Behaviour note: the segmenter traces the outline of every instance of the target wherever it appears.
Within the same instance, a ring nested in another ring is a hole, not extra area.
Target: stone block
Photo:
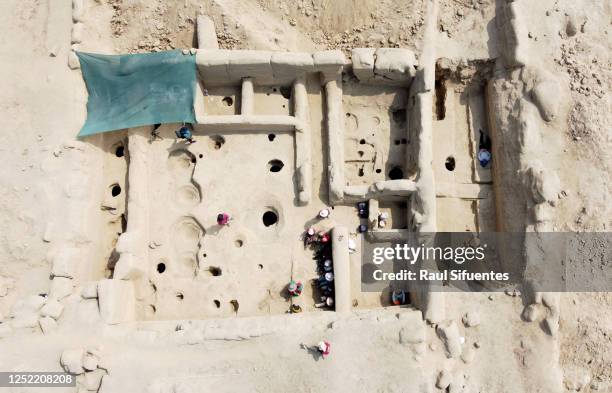
[[[84,355],[83,362],[83,368],[87,371],[91,371],[95,370],[98,366],[98,361],[99,361],[97,357],[91,354],[88,353]]]
[[[522,313],[522,317],[525,321],[530,322],[532,322],[538,319],[540,314],[537,304],[532,304],[525,307]]]
[[[229,52],[229,62],[228,69],[230,80],[240,80],[243,78],[248,77],[269,81],[273,79],[273,75],[271,63],[271,59],[272,53],[268,51],[246,50],[238,50]]]
[[[442,390],[443,390],[447,389],[450,385],[452,381],[452,373],[448,370],[442,370],[438,375],[436,379],[436,387]]]
[[[98,282],[98,302],[101,316],[103,321],[109,324],[116,324],[124,322],[129,322],[135,320],[135,298],[134,285],[132,281],[116,279],[106,279]]]
[[[480,319],[480,315],[475,311],[469,311],[463,316],[462,320],[465,326],[468,327],[474,327],[480,325],[481,321]]]
[[[121,254],[125,253],[129,253],[138,254],[139,244],[141,241],[140,237],[137,233],[132,231],[122,233],[118,238],[115,248],[117,252]]]
[[[122,253],[115,267],[114,272],[114,278],[121,280],[131,280],[139,278],[146,274],[147,270],[146,260],[138,257],[130,253]],[[99,291],[99,285],[98,288]]]
[[[439,324],[436,329],[437,334],[439,338],[443,341],[445,349],[446,354],[448,358],[456,358],[460,356],[462,352],[462,346],[458,327],[454,321],[446,321]]]
[[[558,333],[559,327],[559,317],[557,316],[548,316],[544,319],[543,324],[543,328],[545,332],[553,337],[556,337]]]
[[[84,376],[84,382],[85,388],[89,391],[97,392],[100,388],[102,380],[107,373],[105,370],[97,369],[90,372],[86,372]]]
[[[199,49],[196,54],[196,63],[199,72],[204,80],[215,80],[216,82],[229,81],[229,50],[205,50]]]
[[[559,178],[556,173],[544,169],[542,164],[538,161],[535,161],[527,171],[527,176],[534,203],[555,202],[561,187]]]
[[[12,326],[8,323],[0,323],[0,338],[3,338],[9,336],[13,331],[13,330]]]
[[[74,284],[72,279],[64,277],[54,277],[51,283],[50,291],[49,296],[52,299],[61,300],[66,297],[72,294],[74,288]]]
[[[68,65],[71,70],[75,70],[80,68],[80,63],[78,58],[75,52],[74,51],[70,51],[68,55]]]
[[[464,363],[468,364],[472,362],[474,360],[475,356],[475,351],[473,347],[471,346],[466,346],[463,350],[461,355],[461,359]]]
[[[215,27],[214,23],[212,19],[206,15],[198,15],[196,21],[197,25],[197,29],[198,47],[202,49],[212,49],[216,50],[219,49]]]
[[[57,327],[57,323],[54,318],[48,317],[44,317],[39,319],[39,324],[43,334],[47,335],[55,331]]]
[[[376,50],[375,55],[374,74],[378,77],[384,80],[399,82],[408,82],[416,75],[416,58],[413,52],[409,49],[397,48],[380,48]]]
[[[298,52],[273,52],[270,61],[274,78],[292,78],[308,72],[314,72],[314,62],[311,54]]]
[[[81,258],[81,254],[79,249],[70,247],[65,248],[61,248],[54,256],[52,262],[52,270],[51,272],[54,277],[60,277],[73,278],[76,276],[79,263]]]
[[[39,325],[38,321],[39,317],[38,313],[33,311],[24,312],[17,315],[13,318],[11,322],[11,326],[16,329],[38,327]]]
[[[400,330],[400,342],[406,344],[420,344],[425,342],[426,338],[426,331],[424,323],[422,319],[422,313],[414,311],[416,312],[407,312],[399,314],[399,320],[402,326]]]
[[[326,51],[322,51],[316,52],[312,55],[315,71],[321,72],[325,74],[331,75],[340,74],[347,60],[341,50],[328,50]]]
[[[374,78],[375,48],[354,48],[351,53],[353,73],[358,78],[360,82],[367,82]]]
[[[83,367],[84,350],[80,348],[78,349],[68,349],[63,351],[61,355],[60,362],[61,365],[66,372],[74,374],[81,374],[85,371]]]
[[[35,311],[40,309],[47,302],[46,297],[37,295],[30,295],[25,298],[21,301],[16,303],[16,304],[21,306],[22,309],[30,311]]]
[[[85,299],[93,299],[98,297],[97,286],[97,282],[87,283],[82,289],[81,292],[81,297]]]
[[[72,3],[72,19],[74,23],[83,22],[84,15],[85,13],[84,0],[73,0]]]
[[[71,43],[74,44],[82,43],[83,37],[84,24],[79,22],[80,23],[74,23],[72,27],[71,38]]]
[[[41,309],[41,316],[46,317],[50,317],[56,320],[60,317],[63,311],[64,307],[60,302],[54,299],[50,299]]]
[[[537,82],[532,91],[532,97],[535,104],[536,105],[543,120],[549,122],[555,119],[558,115],[561,101],[560,98],[564,95],[560,85],[556,80],[549,79]]]

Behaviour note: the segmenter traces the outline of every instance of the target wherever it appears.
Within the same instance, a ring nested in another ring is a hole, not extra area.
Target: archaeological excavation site
[[[9,124],[0,142],[6,160],[2,172],[0,274],[0,392],[194,393],[199,392],[336,392],[503,393],[612,392],[612,326],[611,209],[610,21],[612,6],[605,1],[529,0],[175,0],[9,0],[1,5],[4,89],[0,109]]]

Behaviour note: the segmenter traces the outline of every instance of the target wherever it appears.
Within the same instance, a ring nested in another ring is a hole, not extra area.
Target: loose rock
[[[545,80],[536,84],[532,92],[535,104],[537,106],[541,116],[545,121],[549,122],[555,119],[559,111],[560,101],[558,97],[562,96],[562,91],[558,82],[554,80]]]
[[[557,315],[557,317],[551,316],[549,316],[544,319],[544,331],[548,334],[554,337],[556,337],[559,329],[559,320]]]
[[[76,374],[80,374],[84,372],[83,364],[84,350],[82,349],[66,349],[62,354],[60,359],[60,363],[65,371],[71,373]]]
[[[82,23],[75,23],[72,28],[71,41],[72,44],[81,43],[83,38],[83,34],[84,24]]]
[[[50,317],[56,320],[60,317],[64,308],[64,306],[58,301],[54,299],[50,299],[41,310],[41,315],[44,317]]]
[[[85,373],[85,388],[89,391],[94,391],[94,392],[98,391],[101,385],[103,377],[107,374],[105,370],[100,369],[96,369],[92,371]]]
[[[25,328],[29,328],[38,327],[39,325],[38,321],[39,317],[36,312],[31,311],[26,313],[23,313],[15,317],[11,322],[11,326],[16,329]]]
[[[438,325],[436,331],[438,335],[444,344],[447,357],[451,358],[460,357],[462,350],[461,339],[458,328],[454,321],[447,321]]]
[[[452,375],[450,371],[446,370],[442,370],[438,375],[436,381],[436,387],[439,389],[445,389],[449,387],[452,381]]]
[[[73,0],[72,5],[72,18],[74,23],[81,22],[83,21],[84,13],[84,5],[83,0]]]
[[[531,304],[526,307],[523,311],[522,316],[525,321],[532,322],[539,318],[539,311],[536,305],[535,304]]]
[[[63,277],[55,277],[51,282],[50,294],[48,295],[53,299],[60,300],[68,296],[72,293],[74,286],[72,279]]]
[[[11,326],[7,323],[0,323],[0,338],[7,337],[13,330]]]
[[[50,317],[44,317],[39,319],[39,324],[42,331],[45,335],[49,334],[56,330],[57,326],[56,320]]]
[[[462,319],[463,322],[466,327],[474,327],[480,325],[481,321],[480,320],[480,316],[477,312],[473,311],[470,311],[465,314]]]
[[[53,258],[52,271],[52,275],[56,277],[60,277],[73,278],[76,274],[76,272],[80,257],[80,251],[76,248],[70,248],[63,248],[57,252]]]
[[[461,359],[464,363],[468,364],[472,362],[475,356],[475,352],[473,347],[467,346],[466,346],[461,355]]]
[[[83,368],[88,371],[92,371],[96,369],[98,366],[98,359],[97,357],[90,354],[86,354],[83,360]]]
[[[71,51],[68,56],[68,64],[69,68],[73,70],[81,68],[80,67],[80,63],[78,58],[75,52],[73,51]]]
[[[98,297],[97,284],[97,282],[96,282],[83,286],[81,293],[81,297],[85,299],[93,299]]]
[[[125,280],[113,279],[106,279],[98,282],[98,300],[101,316],[104,321],[109,324],[118,324],[116,323],[131,321],[135,319],[135,299],[133,282]]]

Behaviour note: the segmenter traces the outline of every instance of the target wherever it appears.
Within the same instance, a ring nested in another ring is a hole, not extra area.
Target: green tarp
[[[194,95],[196,84],[196,73],[195,56],[185,55],[179,50],[154,53],[123,55],[103,55],[77,52],[89,96],[87,104],[87,119],[79,134],[82,137],[98,133],[140,126],[164,123],[195,123],[194,104]]]

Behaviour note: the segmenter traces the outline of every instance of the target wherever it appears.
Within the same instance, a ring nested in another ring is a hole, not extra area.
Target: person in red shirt
[[[299,296],[302,292],[303,288],[303,284],[299,281],[297,282],[293,280],[292,279],[288,286],[288,291],[291,296],[295,297]]]

